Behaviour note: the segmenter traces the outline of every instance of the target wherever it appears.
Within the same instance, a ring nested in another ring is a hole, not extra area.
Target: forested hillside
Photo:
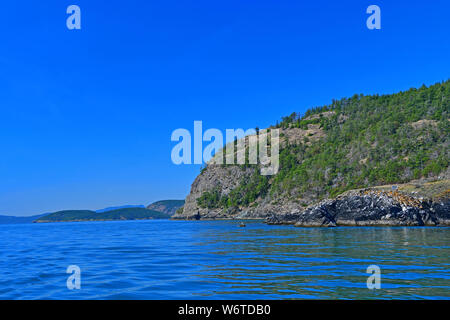
[[[194,193],[196,205],[191,203],[184,207],[191,210],[202,209],[222,209],[250,207],[257,208],[269,203],[275,205],[281,202],[293,202],[305,206],[328,197],[333,197],[348,190],[372,186],[407,182],[417,179],[437,179],[441,176],[448,175],[450,126],[449,122],[450,104],[450,80],[437,84],[388,95],[359,95],[334,101],[329,105],[310,109],[304,114],[294,112],[271,127],[281,129],[280,168],[276,176],[261,176],[256,165],[239,165],[239,173],[236,177],[237,183],[227,185],[222,183],[230,172],[224,165],[220,170],[214,165],[208,165],[194,183],[189,199],[192,203]],[[202,175],[208,175],[208,169],[213,177],[218,178],[216,183],[202,184]]]
[[[317,122],[326,133],[326,138],[310,146],[303,141],[291,144],[281,151],[281,171],[274,180],[273,191],[279,191],[285,188],[288,192],[300,185],[299,194],[311,188],[317,191],[318,195],[335,195],[348,190],[373,185],[405,182],[423,177],[437,176],[449,166],[449,148],[450,126],[449,122],[450,102],[450,81],[429,87],[423,87],[391,95],[373,96],[356,95],[349,99],[334,101],[331,105],[309,110],[302,118],[295,113],[285,119],[277,126],[285,128],[304,127]],[[329,111],[329,117],[320,116]]]

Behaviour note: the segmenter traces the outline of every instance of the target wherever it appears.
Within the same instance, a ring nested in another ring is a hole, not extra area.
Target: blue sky
[[[200,166],[171,164],[170,152],[175,143],[170,141],[171,132],[178,128],[193,129],[193,120],[202,120],[204,128],[241,128],[266,127],[294,111],[298,112],[356,93],[390,93],[450,78],[450,2],[445,0],[427,1],[263,1],[203,1],[98,1],[94,0],[42,1],[23,0],[3,2],[0,9],[0,214],[28,215],[65,209],[92,209],[125,204],[148,204],[155,200],[185,198]],[[82,18],[82,30],[69,31],[66,27],[66,8],[72,4],[80,5]],[[372,4],[381,6],[382,30],[367,30],[365,9]]]

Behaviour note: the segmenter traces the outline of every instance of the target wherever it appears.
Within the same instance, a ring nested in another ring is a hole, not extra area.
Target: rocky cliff
[[[448,197],[435,198],[437,194],[444,194],[449,189],[450,139],[450,80],[429,87],[425,86],[391,95],[355,96],[335,101],[329,105],[308,110],[305,114],[294,113],[267,129],[278,129],[280,134],[280,169],[274,176],[261,176],[259,165],[240,164],[228,165],[208,164],[196,178],[186,199],[184,208],[174,215],[173,219],[266,219],[270,223],[294,223],[299,226],[358,225],[448,225]],[[398,185],[397,193],[384,187]],[[409,192],[416,187],[416,193]]]
[[[313,192],[305,192],[301,200],[287,198],[283,195],[270,195],[264,196],[258,195],[255,200],[251,205],[245,206],[232,205],[225,208],[223,206],[214,208],[202,206],[198,203],[198,199],[207,192],[216,192],[220,193],[219,197],[226,196],[235,190],[241,185],[258,175],[259,166],[225,165],[218,165],[209,163],[196,178],[193,183],[189,195],[186,197],[183,211],[174,215],[172,219],[260,219],[268,217],[275,213],[290,212],[299,208],[299,206],[314,203],[317,199]],[[283,148],[298,141],[303,141],[306,137],[308,146],[326,136],[323,130],[316,124],[309,124],[306,129],[294,128],[280,128],[280,145]],[[324,115],[329,116],[335,113],[329,112]]]

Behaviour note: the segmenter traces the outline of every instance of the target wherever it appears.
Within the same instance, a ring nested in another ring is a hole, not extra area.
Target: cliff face
[[[292,200],[280,195],[268,195],[264,196],[258,195],[251,205],[233,205],[226,207],[203,207],[199,205],[197,200],[205,193],[214,191],[218,192],[220,197],[226,196],[241,185],[244,181],[248,181],[258,175],[259,167],[232,165],[224,165],[208,164],[196,178],[191,186],[191,190],[185,201],[183,212],[177,213],[171,218],[176,219],[259,219],[268,217],[275,213],[279,213],[297,211],[302,207],[299,200]],[[303,129],[297,128],[280,128],[280,147],[285,147],[289,144],[293,144],[306,138],[308,146],[326,136],[325,133],[317,124],[310,124],[307,128]],[[301,202],[305,206],[314,202],[317,198],[311,193],[305,192]],[[327,117],[335,113],[329,112]]]
[[[238,186],[240,179],[247,179],[253,171],[249,169],[243,169],[238,166],[230,166],[210,165],[195,179],[191,187],[190,194],[186,197],[184,207],[182,213],[178,213],[173,216],[174,219],[201,219],[214,219],[229,218],[234,215],[232,211],[221,208],[202,208],[198,205],[197,200],[204,192],[210,191],[220,187],[220,194],[227,194],[232,190]]]
[[[374,96],[357,95],[337,101],[330,105],[307,111],[304,115],[294,113],[268,129],[278,129],[280,133],[280,165],[278,173],[272,176],[260,176],[259,165],[222,165],[208,164],[196,178],[185,201],[184,209],[174,214],[173,219],[238,219],[267,218],[268,223],[293,223],[306,226],[327,225],[437,225],[448,224],[448,198],[436,199],[433,181],[438,184],[441,193],[449,189],[450,137],[450,80],[428,87],[423,87],[392,95]],[[399,186],[398,194],[359,194],[360,190],[369,190],[393,183]],[[402,203],[406,199],[413,205]]]

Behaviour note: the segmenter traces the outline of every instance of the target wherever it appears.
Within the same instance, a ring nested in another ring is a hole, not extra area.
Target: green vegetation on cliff
[[[200,207],[207,208],[211,208],[224,207],[224,208],[240,206],[247,206],[251,204],[259,197],[265,197],[270,188],[269,182],[270,178],[267,176],[263,176],[259,174],[259,169],[255,167],[255,171],[251,177],[247,180],[243,180],[239,186],[231,191],[228,195],[221,195],[220,189],[216,188],[212,191],[203,193],[201,197],[197,199],[197,202]]]
[[[299,201],[306,199],[310,202],[337,195],[351,189],[396,183],[404,183],[415,179],[437,177],[449,168],[450,116],[450,80],[430,86],[389,95],[356,95],[333,102],[329,105],[308,110],[304,115],[293,113],[271,128],[280,128],[282,132],[281,137],[290,130],[306,130],[314,128],[323,132],[323,136],[315,140],[308,138],[315,133],[304,134],[294,141],[287,139],[280,146],[280,168],[277,175],[270,177],[260,176],[257,166],[252,176],[245,176],[237,187],[227,194],[222,194],[219,187],[204,193],[196,200],[199,206],[205,208],[225,208],[235,206],[248,206],[258,199],[265,199],[268,195],[273,199],[286,198]]]

